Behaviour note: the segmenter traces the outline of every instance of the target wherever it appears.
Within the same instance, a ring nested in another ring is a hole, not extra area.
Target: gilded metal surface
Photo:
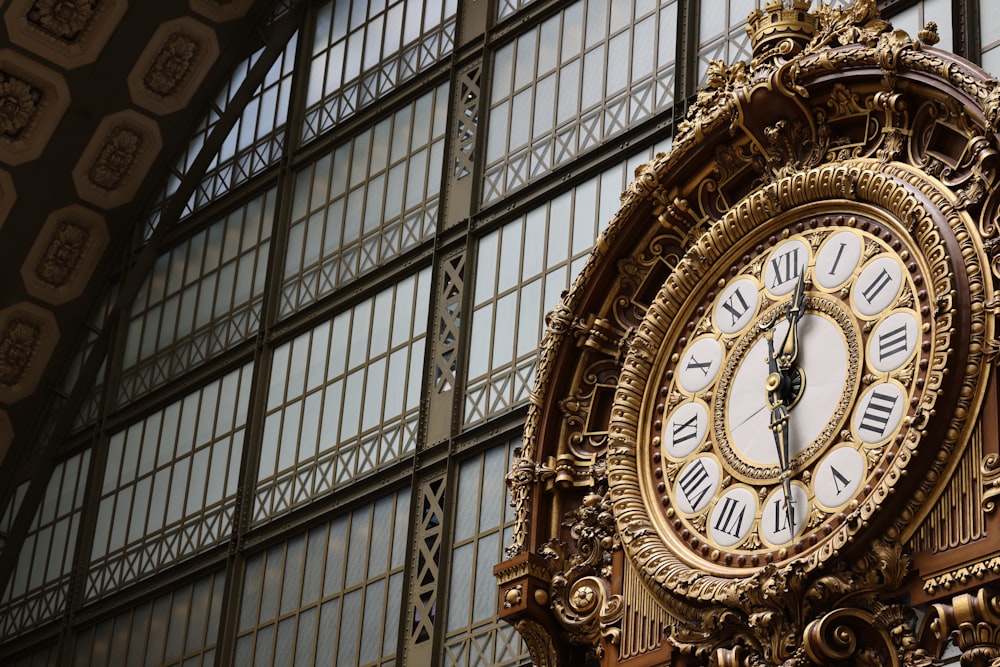
[[[951,603],[934,604],[928,612],[928,620],[925,620],[925,628],[942,642],[951,636],[962,651],[961,665],[994,665],[1000,658],[1000,598],[995,591],[985,588],[980,588],[973,594],[964,594],[952,598]]]

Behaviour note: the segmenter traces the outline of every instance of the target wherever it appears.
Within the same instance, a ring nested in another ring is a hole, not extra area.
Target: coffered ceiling
[[[11,0],[0,3],[0,326],[0,462],[9,476],[17,461],[24,461],[40,417],[80,339],[86,320],[108,276],[122,266],[122,258],[168,170],[233,66],[261,43],[256,27],[276,3],[270,0]]]

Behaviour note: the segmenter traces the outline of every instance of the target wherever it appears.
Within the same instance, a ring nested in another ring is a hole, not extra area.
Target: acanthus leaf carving
[[[25,375],[41,342],[42,330],[35,324],[25,320],[13,320],[8,325],[0,338],[0,383],[9,387],[18,384]]]
[[[937,664],[927,652],[918,647],[914,633],[915,616],[909,608],[882,603],[877,596],[899,586],[908,572],[909,561],[898,544],[876,540],[871,551],[850,563],[843,563],[827,574],[815,576],[795,561],[781,567],[767,565],[733,595],[690,616],[673,627],[669,639],[682,653],[711,657],[713,665],[802,667],[844,665],[930,665]]]
[[[88,171],[88,177],[93,184],[104,190],[112,191],[120,187],[130,174],[133,165],[142,149],[143,140],[139,134],[127,127],[120,126],[114,128],[107,137],[96,159]]]
[[[88,230],[81,226],[69,221],[64,221],[53,235],[36,269],[37,276],[46,283],[54,287],[59,287],[66,284],[73,276],[82,259],[90,237]]]
[[[546,560],[552,573],[550,589],[551,607],[569,642],[583,647],[591,658],[599,659],[604,654],[604,642],[617,644],[621,635],[620,623],[624,612],[623,596],[612,593],[610,581],[613,555],[621,546],[607,493],[600,494],[593,491],[584,496],[582,505],[566,514],[563,525],[568,527],[576,545],[575,549],[558,539],[551,540],[543,545],[539,552]]]
[[[178,31],[170,34],[151,64],[149,69],[143,78],[143,82],[148,89],[160,97],[166,97],[174,93],[185,81],[199,52],[199,42],[183,32]]]

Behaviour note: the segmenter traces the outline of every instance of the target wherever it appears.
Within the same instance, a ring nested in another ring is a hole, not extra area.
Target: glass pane
[[[605,3],[597,0],[579,0],[495,52],[489,109],[486,160],[482,193],[485,205],[493,202],[629,128],[672,106],[676,15],[676,0]],[[501,17],[513,10],[513,0],[499,3]],[[661,54],[654,66],[654,54]]]

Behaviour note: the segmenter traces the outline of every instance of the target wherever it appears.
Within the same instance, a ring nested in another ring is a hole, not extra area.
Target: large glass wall
[[[265,29],[215,97],[136,232],[136,240],[100,305],[61,392],[81,411],[53,449],[60,454],[33,497],[27,475],[0,514],[0,548],[17,553],[0,577],[0,665],[389,665],[478,667],[527,665],[527,650],[512,627],[497,622],[493,568],[510,539],[512,517],[504,481],[526,414],[545,317],[575,278],[639,165],[665,149],[710,61],[750,58],[744,20],[759,0],[502,0],[484,4],[452,0],[326,0],[309,4],[285,43],[268,44]],[[965,56],[1000,70],[1000,19],[986,0],[920,0],[887,17],[912,33],[935,20],[943,48],[975,48]],[[111,311],[123,313],[92,387],[73,386]],[[191,173],[211,133],[226,136],[204,174]],[[953,11],[982,16],[972,43],[953,28]],[[177,192],[188,192],[177,224],[164,216]],[[244,85],[251,101],[237,114],[224,113]],[[155,262],[130,262],[152,242]],[[27,526],[22,540],[7,539],[14,525]]]

